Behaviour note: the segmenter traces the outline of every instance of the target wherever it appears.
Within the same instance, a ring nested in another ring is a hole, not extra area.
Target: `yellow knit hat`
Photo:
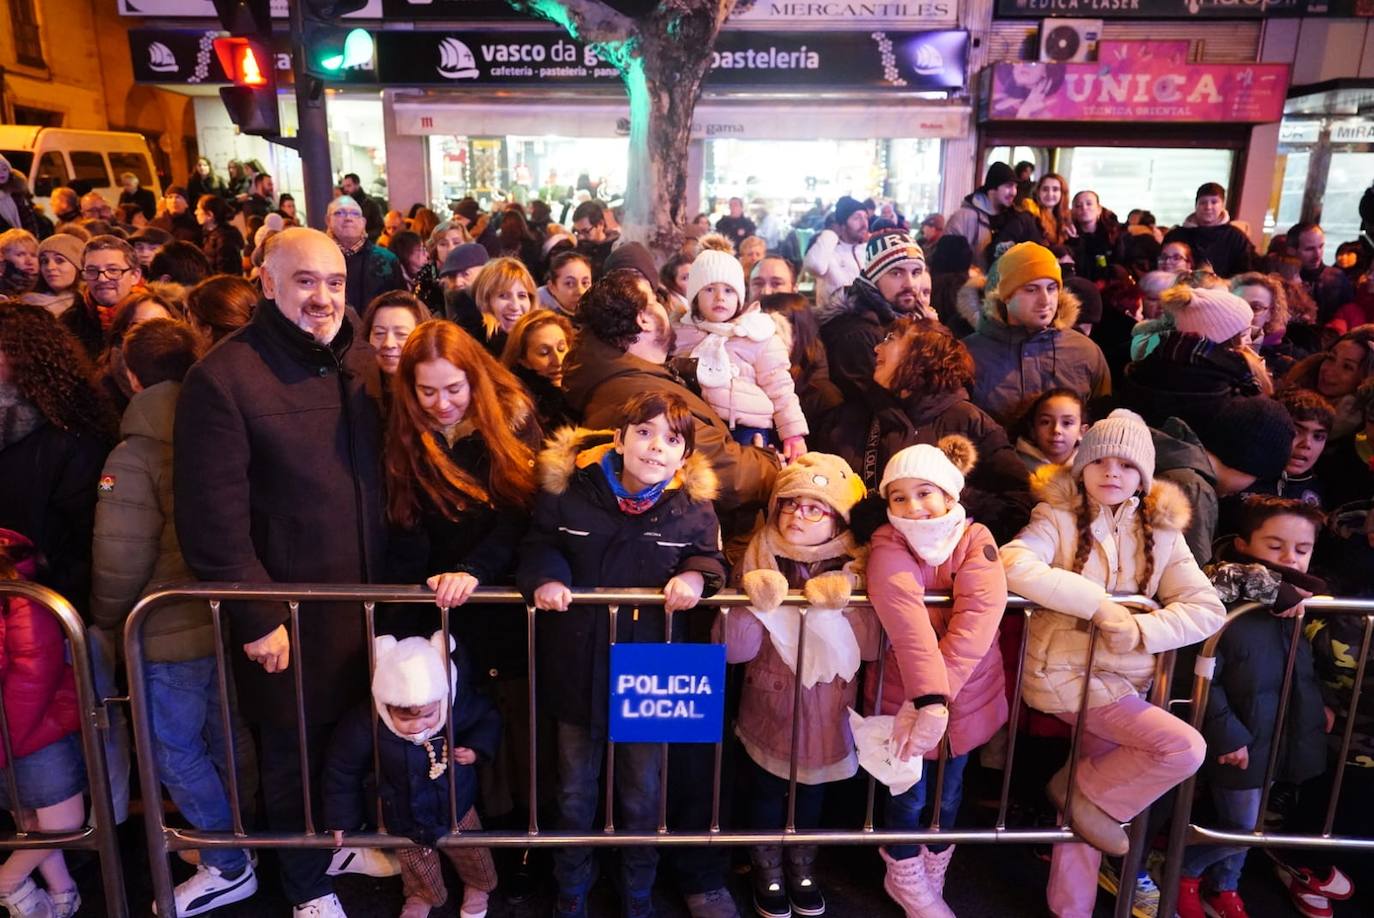
[[[1062,274],[1060,266],[1053,253],[1044,246],[1031,242],[1021,242],[1006,251],[996,263],[994,269],[998,277],[997,294],[1005,302],[1023,285],[1042,278],[1051,278],[1062,285]]]

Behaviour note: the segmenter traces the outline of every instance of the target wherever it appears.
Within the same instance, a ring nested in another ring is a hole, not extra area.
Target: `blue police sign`
[[[721,741],[723,726],[726,652],[722,644],[661,644],[631,643],[613,645],[610,656],[609,729],[610,739],[616,742],[655,743],[714,743]]]

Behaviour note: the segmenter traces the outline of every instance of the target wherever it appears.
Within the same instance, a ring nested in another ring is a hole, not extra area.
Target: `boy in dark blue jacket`
[[[448,899],[434,843],[450,831],[449,768],[453,769],[453,787],[460,830],[481,829],[475,808],[477,781],[474,765],[479,757],[490,762],[500,740],[500,718],[488,699],[472,691],[465,657],[441,631],[428,638],[380,636],[375,639],[375,669],[372,682],[373,705],[380,722],[377,733],[378,795],[387,832],[413,839],[421,846],[398,851],[406,901],[400,918],[423,918]],[[364,801],[367,782],[373,767],[372,707],[362,706],[345,716],[334,733],[324,771],[323,800],[327,826],[337,832],[356,829],[369,821]],[[444,850],[464,884],[461,918],[485,917],[489,893],[496,887],[497,874],[488,848],[448,848]],[[451,716],[454,749],[447,749],[445,726]]]
[[[652,588],[663,583],[664,605],[622,609],[617,618],[617,643],[665,641],[665,611],[682,612],[721,587],[725,574],[717,518],[711,502],[717,495],[717,480],[706,457],[693,453],[695,422],[685,402],[674,393],[650,392],[630,399],[618,431],[563,430],[538,458],[540,488],[531,529],[522,547],[516,585],[527,600],[546,612],[537,619],[539,704],[557,723],[559,829],[584,832],[592,828],[608,724],[609,618],[606,606],[570,606],[571,588],[624,587]],[[655,830],[659,795],[660,747],[654,744],[617,744],[614,793],[621,810],[620,824],[632,832]],[[594,871],[592,852],[586,848],[557,848],[554,857],[558,893],[555,916],[583,918]],[[622,849],[623,913],[629,918],[652,916],[651,891],[658,863],[655,848]],[[673,621],[673,640],[686,638],[686,622],[678,615]]]
[[[1297,628],[1296,615],[1303,599],[1325,590],[1325,583],[1307,573],[1324,517],[1318,508],[1301,500],[1249,494],[1241,508],[1238,537],[1206,571],[1226,603],[1259,602],[1269,608],[1245,614],[1229,625],[1219,643],[1203,732],[1209,748],[1204,770],[1220,828],[1249,832],[1256,825],[1288,656],[1294,641],[1298,642],[1291,693],[1273,780],[1300,784],[1325,770],[1325,732],[1328,726],[1310,645]],[[1246,913],[1237,889],[1247,847],[1192,846],[1184,856],[1178,911],[1180,918],[1200,918],[1205,915],[1242,916]],[[1209,889],[1201,890],[1205,874]]]

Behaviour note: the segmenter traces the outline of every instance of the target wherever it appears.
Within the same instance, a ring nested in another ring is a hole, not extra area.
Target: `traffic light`
[[[362,70],[370,71],[375,69],[375,43],[372,35],[367,29],[355,28],[347,31],[323,28],[313,31],[307,52],[309,56],[309,72],[326,79],[342,79],[348,72]]]
[[[220,94],[233,123],[244,133],[273,138],[280,134],[280,126],[273,58],[269,48],[263,42],[243,37],[214,38],[214,48],[222,68],[233,85],[220,88]]]
[[[366,4],[366,0],[301,0],[304,29],[305,73],[324,81],[338,81],[346,79],[349,71],[375,70],[375,46],[371,33],[361,28],[348,29],[340,26],[339,21],[344,15],[362,9]]]

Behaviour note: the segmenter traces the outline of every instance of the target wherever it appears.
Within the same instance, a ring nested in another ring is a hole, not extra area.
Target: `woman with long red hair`
[[[533,459],[542,439],[533,403],[516,377],[487,353],[483,346],[452,322],[440,319],[421,322],[405,341],[394,377],[384,454],[388,518],[393,528],[392,579],[404,582],[424,581],[434,592],[437,606],[451,608],[466,604],[476,587],[512,583],[514,553],[527,527],[536,487]],[[525,614],[508,606],[469,606],[450,618],[450,630],[468,652],[478,684],[501,709],[509,741],[502,744],[506,751],[529,748],[509,731],[525,723],[527,680]],[[497,762],[483,783],[484,811],[489,817],[511,811],[519,787],[520,762]],[[433,632],[433,622],[395,622],[394,631],[427,635]]]
[[[1044,245],[1049,246],[1067,244],[1068,240],[1077,236],[1077,229],[1073,221],[1070,206],[1071,197],[1066,179],[1057,173],[1046,173],[1037,181],[1031,196],[1023,203],[1024,209],[1036,216],[1044,236]]]

